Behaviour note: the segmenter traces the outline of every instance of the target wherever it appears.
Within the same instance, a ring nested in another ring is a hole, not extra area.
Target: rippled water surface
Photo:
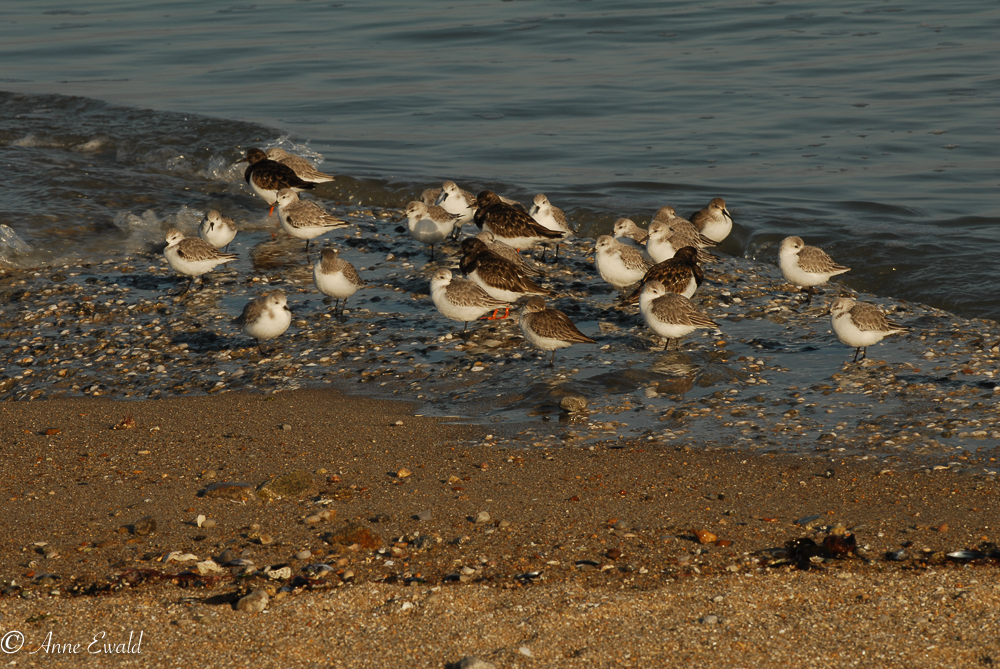
[[[856,289],[931,304],[968,316],[1000,317],[992,260],[1000,249],[996,204],[1000,9],[993,3],[846,2],[825,6],[810,2],[434,2],[156,3],[133,6],[107,2],[54,2],[11,1],[0,6],[0,104],[0,153],[6,190],[0,223],[0,259],[24,266],[92,258],[155,246],[166,225],[192,226],[208,207],[256,222],[263,213],[233,164],[248,144],[308,147],[339,180],[316,191],[327,204],[402,206],[424,188],[452,178],[472,192],[487,186],[523,201],[542,191],[590,236],[606,230],[619,215],[645,221],[663,203],[688,213],[723,195],[739,225],[722,250],[771,261],[782,236],[796,233],[853,268],[844,283]]]

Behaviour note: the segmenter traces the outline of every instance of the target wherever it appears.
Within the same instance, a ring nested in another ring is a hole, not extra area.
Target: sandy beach
[[[99,666],[178,666],[198,662],[211,666],[448,666],[469,655],[499,666],[776,666],[780,665],[987,666],[997,657],[996,477],[987,473],[997,454],[985,451],[932,467],[915,458],[838,457],[829,453],[755,455],[729,449],[615,440],[578,448],[544,448],[516,442],[518,426],[463,425],[417,416],[413,404],[378,401],[325,389],[262,395],[237,394],[131,402],[87,398],[2,404],[4,475],[1,487],[7,521],[0,549],[0,626],[24,645],[8,657],[20,666],[77,666],[94,636],[104,631],[121,651],[88,656]],[[237,611],[238,600],[257,589],[269,593],[262,612]],[[130,632],[142,643],[134,654],[121,650]],[[53,652],[51,643],[72,644],[79,652]]]

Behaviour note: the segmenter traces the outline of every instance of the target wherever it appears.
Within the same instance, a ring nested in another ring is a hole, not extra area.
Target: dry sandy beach
[[[1,404],[5,530],[0,541],[0,620],[6,661],[21,666],[244,666],[443,667],[471,656],[499,667],[656,666],[989,666],[1000,659],[996,541],[995,452],[982,450],[933,469],[916,458],[863,459],[830,453],[762,455],[682,443],[610,442],[575,448],[540,448],[518,441],[516,423],[503,428],[453,424],[413,415],[417,406],[350,396],[326,388],[261,395],[238,394],[130,402],[89,398]],[[258,589],[269,593],[263,612],[237,611],[239,598]]]

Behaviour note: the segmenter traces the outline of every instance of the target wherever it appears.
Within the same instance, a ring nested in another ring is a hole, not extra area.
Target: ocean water
[[[128,3],[11,0],[0,5],[0,157],[4,189],[0,226],[0,261],[23,267],[102,259],[157,247],[168,224],[192,229],[205,210],[213,207],[263,230],[267,213],[245,185],[237,161],[246,147],[280,145],[306,152],[339,179],[315,192],[327,207],[403,206],[426,188],[451,178],[473,193],[486,187],[527,202],[538,191],[565,210],[584,236],[597,236],[623,215],[644,223],[664,203],[688,214],[722,195],[738,223],[722,252],[774,262],[781,238],[795,233],[853,268],[842,283],[883,297],[917,301],[967,316],[1000,317],[1000,296],[994,287],[993,259],[1000,254],[997,207],[1000,52],[995,47],[1000,11],[996,3],[849,1],[823,7],[811,2],[588,2],[584,1],[456,2]]]

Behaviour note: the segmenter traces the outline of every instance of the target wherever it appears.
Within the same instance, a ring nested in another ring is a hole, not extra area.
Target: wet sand
[[[880,457],[819,452],[761,454],[688,442],[617,440],[574,447],[533,446],[516,424],[458,425],[416,415],[418,405],[378,401],[326,389],[124,402],[87,398],[1,404],[5,530],[0,541],[0,627],[24,633],[24,648],[9,657],[22,666],[77,666],[96,633],[119,642],[142,633],[140,653],[96,657],[97,665],[152,666],[444,666],[470,654],[499,666],[761,666],[794,665],[986,666],[1000,658],[997,646],[996,494],[995,451],[985,449],[944,462],[899,455]],[[265,612],[236,611],[238,598],[259,588],[270,592]],[[262,499],[257,486],[290,472],[285,489]],[[787,542],[808,538],[827,549],[790,551]],[[82,643],[78,653],[52,651],[51,643]]]

